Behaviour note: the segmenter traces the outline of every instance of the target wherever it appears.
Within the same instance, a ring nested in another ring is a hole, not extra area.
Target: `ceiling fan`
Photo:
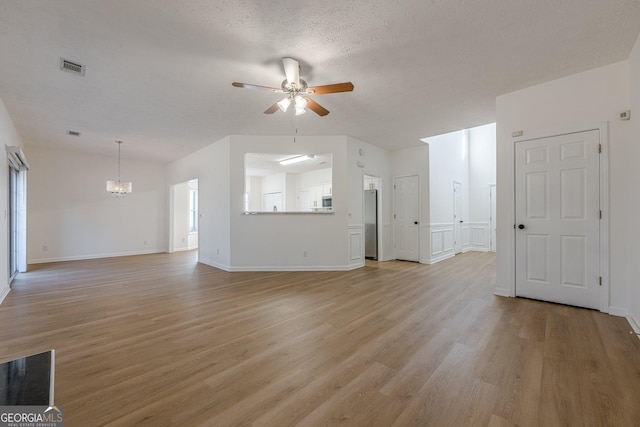
[[[353,91],[354,85],[350,82],[326,85],[312,87],[308,87],[307,82],[299,77],[300,67],[298,61],[292,58],[282,58],[286,78],[282,81],[281,88],[275,88],[235,82],[231,83],[235,87],[267,91],[275,93],[284,93],[285,97],[275,103],[264,112],[266,114],[272,114],[279,109],[286,112],[290,104],[294,104],[297,115],[304,114],[307,107],[316,113],[321,116],[326,116],[330,112],[313,100],[310,96],[315,95]]]

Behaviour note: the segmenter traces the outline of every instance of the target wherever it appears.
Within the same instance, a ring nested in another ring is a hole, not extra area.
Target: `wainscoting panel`
[[[425,228],[425,235],[429,237],[426,244],[428,248],[421,262],[427,264],[432,264],[454,256],[454,236],[453,223],[434,223]],[[462,251],[480,251],[484,252],[489,250],[489,223],[464,223],[462,230]]]
[[[382,261],[388,261],[394,259],[393,242],[393,229],[392,224],[384,224],[383,229],[383,238],[382,242],[383,248],[382,254],[379,254],[379,259]],[[379,239],[379,245],[381,242]]]
[[[447,258],[454,256],[453,245],[454,240],[453,223],[434,223],[425,228],[426,234],[428,237],[428,241],[426,246],[428,249],[425,254],[426,256],[420,261],[426,264],[432,264]]]
[[[475,251],[489,251],[490,247],[490,239],[489,235],[490,227],[489,223],[481,222],[474,223],[469,223],[470,235],[469,249]]]
[[[364,226],[360,224],[358,225],[352,225],[348,226],[349,257],[349,267],[356,268],[364,265]]]

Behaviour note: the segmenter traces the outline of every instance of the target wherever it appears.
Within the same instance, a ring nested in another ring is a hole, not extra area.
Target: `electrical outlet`
[[[216,254],[219,255],[220,255],[220,249],[217,249]]]
[[[44,245],[43,247],[42,245],[42,250],[43,252],[47,252],[48,250],[48,246]]]
[[[146,240],[144,240],[144,245],[147,245],[148,243],[148,241]]]
[[[303,251],[303,256],[304,258],[308,257],[308,253],[307,251]]]

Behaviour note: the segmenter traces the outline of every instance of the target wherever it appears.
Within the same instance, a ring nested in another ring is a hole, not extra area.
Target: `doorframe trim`
[[[418,182],[418,215],[419,219],[418,234],[418,246],[417,250],[418,260],[415,262],[422,263],[421,253],[422,243],[422,204],[421,181],[421,176],[418,172],[417,174],[411,174],[397,175],[393,176],[392,202],[393,228],[392,226],[393,234],[393,259],[397,260],[396,251],[396,209],[396,191],[395,193],[396,185],[396,179],[401,178],[416,177]]]
[[[610,247],[609,240],[610,236],[609,229],[609,153],[609,122],[603,122],[596,126],[585,126],[584,128],[570,129],[530,136],[512,140],[512,154],[509,159],[512,176],[513,203],[510,215],[511,222],[515,223],[516,198],[515,189],[516,170],[515,159],[515,143],[528,141],[596,130],[599,132],[599,139],[602,149],[599,159],[600,174],[599,179],[599,194],[600,192],[599,203],[602,214],[599,230],[599,241],[600,274],[602,281],[600,300],[600,312],[609,313],[610,307]],[[509,254],[509,263],[511,270],[509,287],[507,296],[516,297],[516,233],[514,228],[511,232],[511,242],[513,250]]]
[[[495,188],[495,194],[494,198],[498,199],[497,198],[497,187],[496,183],[491,183],[488,185],[489,193],[489,236],[488,235],[489,243],[489,252],[497,252],[492,250],[492,245],[497,251],[497,238],[493,242],[492,235],[492,226],[497,227],[497,205],[496,201],[492,202],[491,191],[492,188]],[[495,215],[492,216],[492,203],[495,203],[496,208]]]

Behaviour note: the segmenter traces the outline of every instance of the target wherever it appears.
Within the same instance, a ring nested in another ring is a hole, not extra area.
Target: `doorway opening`
[[[491,251],[490,194],[488,190],[490,184],[496,184],[496,123],[484,125],[423,139],[429,149],[429,172],[428,183],[429,213],[425,216],[430,222],[424,226],[429,230],[424,236],[425,250],[422,259],[429,264],[439,262],[460,253],[471,251],[486,252]]]
[[[365,259],[377,260],[381,258],[380,249],[380,239],[382,235],[380,216],[381,197],[382,179],[371,175],[364,175],[364,194],[363,198],[364,208],[364,235]]]
[[[198,191],[199,193],[198,178],[176,184],[171,187],[170,237],[169,252],[194,250],[198,249],[199,229],[199,202]]]

